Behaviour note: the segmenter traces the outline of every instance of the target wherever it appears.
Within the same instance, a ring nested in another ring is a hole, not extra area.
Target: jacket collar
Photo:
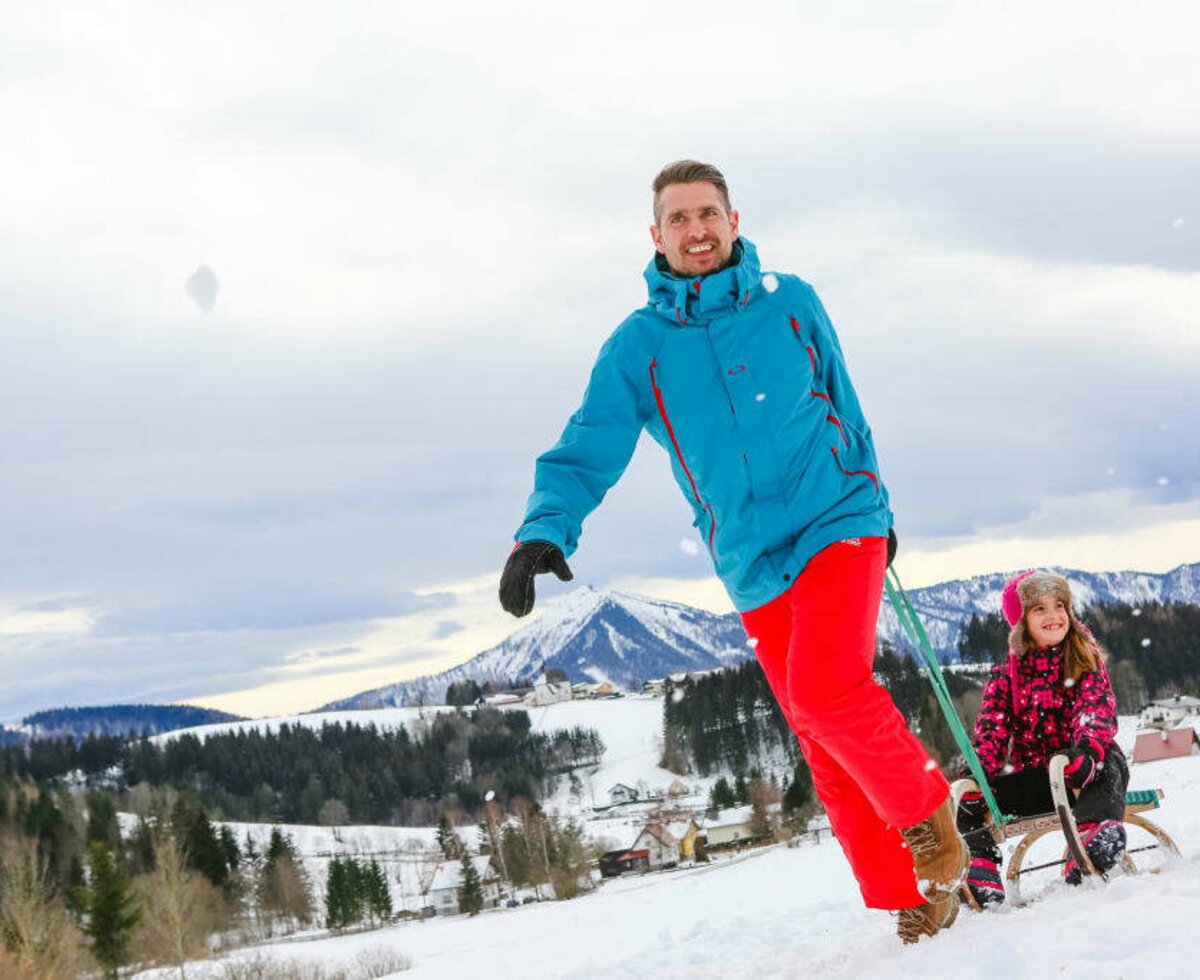
[[[648,286],[650,306],[681,325],[703,324],[721,314],[746,306],[761,287],[760,266],[755,246],[742,236],[733,243],[730,265],[704,277],[680,278],[671,271],[662,255],[655,253],[644,274]]]

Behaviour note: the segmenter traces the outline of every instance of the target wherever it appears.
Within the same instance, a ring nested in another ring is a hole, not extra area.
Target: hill
[[[55,708],[37,712],[22,719],[22,727],[12,734],[17,737],[42,739],[69,736],[81,738],[91,735],[128,735],[154,734],[201,725],[242,720],[239,716],[218,710],[186,705],[120,704],[105,706]]]

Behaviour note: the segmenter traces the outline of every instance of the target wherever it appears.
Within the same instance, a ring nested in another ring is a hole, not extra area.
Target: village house
[[[608,793],[611,805],[616,805],[633,802],[637,800],[639,796],[639,792],[637,788],[622,783],[618,783],[609,788]]]
[[[644,694],[655,695],[663,695],[665,688],[665,679],[660,679],[662,678],[644,681],[642,690]]]
[[[572,700],[572,684],[567,680],[548,680],[543,676],[534,682],[533,688],[525,697],[524,701],[526,705],[533,707],[539,707]]]
[[[649,870],[649,850],[626,850],[620,849],[605,853],[599,858],[598,865],[602,877],[615,877],[626,874],[640,873]]]
[[[459,890],[462,886],[462,865],[460,860],[441,862],[436,866],[427,892],[429,904],[435,908],[438,915],[458,914],[458,904]],[[480,879],[484,908],[496,908],[500,900],[500,880],[492,869],[490,856],[476,856],[471,859],[472,865]]]
[[[680,861],[690,861],[695,859],[696,842],[700,832],[698,824],[691,818],[686,820],[670,822],[665,825],[668,833],[677,843]]]
[[[1154,700],[1144,707],[1139,717],[1139,728],[1176,728],[1189,718],[1200,717],[1200,698],[1183,695],[1179,695],[1174,697]]]
[[[681,858],[679,841],[672,835],[665,825],[658,823],[647,823],[630,848],[631,851],[644,850],[648,852],[648,865],[651,870],[677,866]]]
[[[616,690],[610,682],[605,681],[601,683],[580,682],[572,685],[572,698],[577,700],[582,699],[589,699],[610,698],[616,695]]]
[[[1176,728],[1178,729],[1146,732],[1136,735],[1132,763],[1143,763],[1200,754],[1200,737],[1192,727]]]
[[[759,839],[760,835],[756,834],[752,828],[754,807],[748,805],[719,811],[713,820],[705,820],[703,832],[708,850],[751,843]],[[775,809],[779,809],[779,804],[772,804]]]

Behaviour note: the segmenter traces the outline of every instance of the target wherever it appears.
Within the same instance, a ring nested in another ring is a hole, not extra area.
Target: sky
[[[252,715],[311,709],[341,696],[448,667],[498,642],[521,624],[498,609],[495,586],[531,485],[533,459],[555,441],[609,332],[645,299],[652,177],[668,161],[688,156],[717,163],[765,267],[798,274],[814,285],[835,323],[874,435],[902,546],[897,566],[907,585],[1045,563],[1098,570],[1162,571],[1200,559],[1200,112],[1200,14],[1188,3],[1122,4],[786,3],[692,4],[686,17],[621,0],[597,8],[547,2],[286,4],[251,1],[203,6],[141,2],[0,9],[0,589],[0,722],[61,704],[187,701]],[[661,452],[645,438],[624,478],[589,521],[572,564],[577,582],[728,609]]]

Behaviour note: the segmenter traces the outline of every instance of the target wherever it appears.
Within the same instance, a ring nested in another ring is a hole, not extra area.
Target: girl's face
[[[1036,600],[1026,611],[1026,623],[1030,636],[1036,645],[1040,647],[1054,646],[1062,642],[1069,630],[1070,620],[1067,608],[1060,599],[1053,597],[1046,597]]]

